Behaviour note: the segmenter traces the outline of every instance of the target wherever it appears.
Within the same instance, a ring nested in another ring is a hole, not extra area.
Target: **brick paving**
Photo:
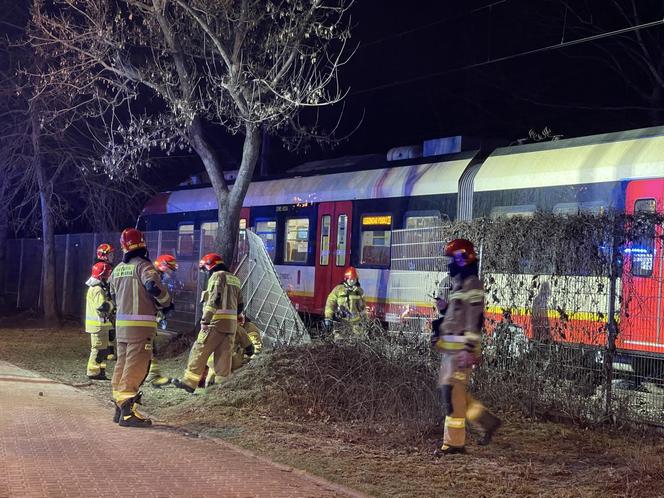
[[[0,361],[0,497],[114,497],[118,496],[163,497],[326,497],[363,496],[358,493],[282,465],[278,465],[221,441],[186,436],[158,425],[151,429],[121,428],[112,422],[113,411],[82,391],[50,380]]]

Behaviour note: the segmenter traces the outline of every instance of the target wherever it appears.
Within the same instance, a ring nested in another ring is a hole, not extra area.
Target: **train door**
[[[347,201],[329,202],[320,203],[318,207],[318,224],[316,249],[316,267],[314,291],[314,312],[323,314],[325,302],[329,293],[333,287],[342,281],[345,268],[350,265],[350,244],[352,216],[352,202]]]
[[[631,239],[626,246],[622,278],[622,303],[620,319],[620,332],[618,336],[618,348],[654,352],[664,352],[664,338],[662,314],[664,313],[664,279],[662,225],[649,218],[645,218],[641,221],[635,221]],[[664,179],[631,181],[626,190],[626,213],[630,215],[664,213]]]

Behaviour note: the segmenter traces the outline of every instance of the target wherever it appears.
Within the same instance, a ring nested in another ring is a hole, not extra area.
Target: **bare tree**
[[[34,11],[32,43],[44,54],[55,54],[66,63],[52,67],[45,84],[90,92],[106,105],[109,98],[125,97],[108,119],[112,135],[103,166],[115,176],[144,165],[151,151],[159,150],[171,153],[179,148],[192,149],[201,160],[211,181],[218,204],[218,244],[227,261],[232,259],[238,230],[240,210],[258,158],[263,131],[281,135],[289,146],[296,146],[304,134],[323,140],[330,130],[320,130],[314,117],[303,123],[300,118],[304,110],[316,110],[340,102],[346,93],[339,87],[338,72],[348,56],[347,46],[350,35],[349,0],[49,0],[41,0]],[[224,181],[224,159],[209,138],[220,126],[229,134],[241,133],[244,138],[239,174],[232,188]]]

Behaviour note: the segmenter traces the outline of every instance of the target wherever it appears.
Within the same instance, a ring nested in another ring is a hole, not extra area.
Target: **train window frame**
[[[359,230],[360,234],[359,247],[359,266],[367,268],[389,268],[391,260],[391,244],[392,240],[391,236],[394,229],[394,218],[392,212],[370,212],[360,214]],[[370,247],[387,247],[387,260],[385,263],[365,262],[364,256],[365,254],[365,233],[381,231],[389,233],[389,242],[382,246],[378,246],[373,243]],[[390,217],[389,229],[385,229],[388,225],[385,223],[377,223],[375,224],[365,223],[365,218],[371,218],[372,216],[377,221],[384,217]]]
[[[534,216],[537,210],[537,206],[533,204],[528,204],[525,205],[494,206],[491,210],[489,218],[494,219],[498,219],[503,217],[508,218],[516,217],[517,216],[530,217]]]
[[[195,223],[192,221],[186,221],[182,222],[179,222],[177,226],[177,243],[176,247],[177,251],[177,257],[182,259],[194,257],[195,241]],[[191,253],[183,253],[181,248],[182,240],[183,235],[190,236],[191,238]],[[184,235],[181,230],[184,227],[191,227],[191,233],[185,234]]]
[[[657,223],[650,223],[648,228],[652,229],[646,236],[640,237],[636,247],[633,246],[629,248],[630,266],[630,274],[635,277],[642,278],[651,278],[653,274],[655,262],[655,242],[657,235]],[[657,210],[657,206],[656,199],[648,197],[634,200],[634,216],[641,214],[656,214]],[[639,209],[639,204],[645,202],[652,203],[652,209],[646,210]],[[635,272],[635,262],[638,267]]]
[[[321,216],[321,232],[319,244],[319,266],[328,266],[330,263],[331,231],[332,227],[331,224],[332,214],[325,214]],[[327,235],[325,232],[326,227],[327,229]],[[326,219],[327,220],[327,228],[326,226]]]
[[[309,258],[310,241],[309,238],[312,224],[308,216],[292,216],[284,218],[283,223],[283,233],[284,237],[283,242],[283,264],[288,265],[307,265]],[[299,225],[295,227],[296,238],[294,239],[289,239],[289,223],[293,221],[302,222],[306,222],[306,236],[303,240],[299,238],[299,233],[302,229]],[[291,243],[294,240],[298,247],[297,254],[304,254],[304,260],[300,260],[290,259],[291,255],[289,254],[288,247],[289,242]],[[300,244],[306,244],[304,252],[300,250]]]
[[[342,267],[346,266],[346,254],[348,246],[348,238],[349,234],[348,225],[349,216],[345,213],[342,213],[337,216],[337,227],[335,255],[335,267]],[[344,226],[343,240],[343,244],[340,244],[341,226],[341,220],[343,217],[345,221]]]
[[[263,242],[265,248],[272,262],[274,262],[276,257],[277,251],[277,241],[278,231],[277,233],[278,222],[276,218],[272,217],[261,217],[255,219],[254,224],[254,229],[256,234],[260,237]],[[270,222],[274,223],[274,231],[270,233],[274,235],[273,245],[273,249],[271,253],[269,249],[265,242],[266,242],[261,235],[261,234],[270,232],[259,231],[258,223],[270,223]]]
[[[430,225],[423,227],[408,227],[408,220],[415,218],[434,218],[437,220],[438,224],[442,223],[441,213],[437,210],[412,210],[404,213],[402,220],[402,225],[403,229],[415,229],[430,228],[438,225]]]

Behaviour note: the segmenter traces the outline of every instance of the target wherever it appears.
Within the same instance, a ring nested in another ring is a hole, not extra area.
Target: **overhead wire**
[[[653,21],[632,26],[569,41],[525,51],[458,67],[405,79],[350,92],[351,96],[363,94],[409,84],[437,77],[464,71],[511,60],[522,57],[556,50],[615,36],[657,26],[664,25],[664,19]]]

